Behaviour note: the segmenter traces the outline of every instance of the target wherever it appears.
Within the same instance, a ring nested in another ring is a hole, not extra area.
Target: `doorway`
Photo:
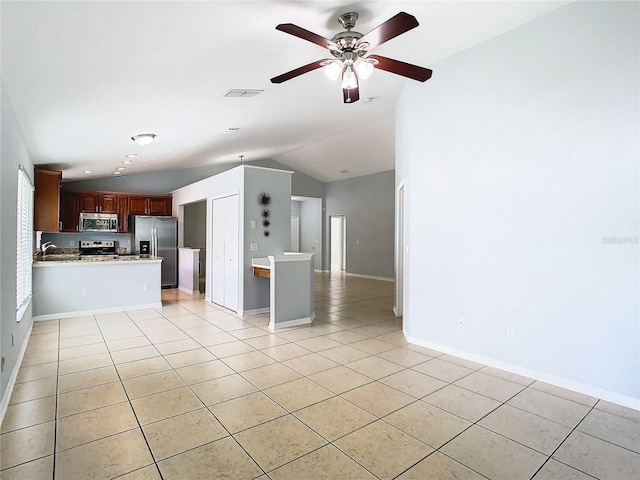
[[[300,231],[299,224],[300,218],[297,216],[291,216],[291,242],[290,251],[296,253],[300,251]]]
[[[346,216],[342,215],[330,215],[330,268],[331,272],[340,272],[346,270]]]
[[[196,248],[200,250],[199,255],[198,268],[199,290],[200,294],[205,294],[205,289],[207,272],[206,257],[206,216],[207,202],[205,198],[203,200],[184,205],[182,214],[183,222],[183,247]]]

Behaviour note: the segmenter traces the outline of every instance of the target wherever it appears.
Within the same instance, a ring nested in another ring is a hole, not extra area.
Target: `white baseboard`
[[[244,311],[243,314],[244,315],[248,316],[253,315],[257,315],[267,313],[269,313],[271,308],[267,307],[266,308],[262,308]]]
[[[179,285],[177,289],[185,293],[193,295],[194,294],[200,294],[199,288],[198,290],[191,290],[185,287]]]
[[[391,277],[384,277],[367,275],[352,273],[345,272],[345,276],[350,276],[369,279],[379,280],[392,282],[396,280],[395,279]]]
[[[404,331],[405,336],[408,342],[489,366],[512,373],[560,387],[636,410],[640,410],[640,399],[638,399],[613,392],[590,385],[560,377],[536,370],[478,355],[473,354],[431,342],[426,341],[410,336]]]
[[[99,309],[69,312],[63,312],[54,314],[40,315],[32,317],[34,321],[42,321],[66,318],[80,317],[81,316],[120,312],[125,311],[160,308],[162,307],[162,302],[159,303],[114,307]]]
[[[27,332],[22,346],[21,347],[16,363],[8,382],[7,387],[0,403],[0,425],[4,418],[18,374],[29,340],[33,326],[33,322]]]
[[[287,328],[295,326],[303,325],[312,323],[316,316],[314,311],[311,316],[302,318],[278,322],[274,325],[271,321],[268,327],[270,331],[275,331],[280,328]]]

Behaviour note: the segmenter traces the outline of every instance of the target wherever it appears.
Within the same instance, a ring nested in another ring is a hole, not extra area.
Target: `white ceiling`
[[[402,10],[414,15],[421,25],[375,49],[375,53],[430,68],[438,75],[436,62],[558,8],[569,2],[399,1],[375,2],[239,1],[13,2],[1,1],[2,79],[35,164],[63,169],[63,181],[110,176],[128,153],[139,154],[125,172],[129,174],[237,161],[240,154],[246,161],[271,158],[325,182],[394,169],[394,105],[407,79],[379,70],[360,87],[361,102],[344,105],[339,83],[329,81],[319,69],[279,85],[270,84],[269,78],[328,56],[319,46],[275,30],[278,23],[292,23],[329,38],[341,30],[336,17],[349,10],[361,14],[355,30],[366,33]],[[265,90],[254,98],[225,98],[221,95],[232,88]],[[129,140],[132,135],[147,132],[157,133],[156,142],[142,148]],[[223,133],[229,127],[241,129],[233,135]],[[89,175],[81,173],[89,168],[95,171]],[[421,88],[429,88],[428,80]]]

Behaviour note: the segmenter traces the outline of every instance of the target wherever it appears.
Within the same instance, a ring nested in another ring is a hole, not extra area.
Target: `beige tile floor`
[[[392,314],[393,283],[338,275],[317,274],[316,283],[317,318],[313,325],[269,333],[266,315],[238,319],[225,310],[175,290],[163,291],[163,308],[40,322],[35,324],[1,430],[0,476],[3,480],[150,479],[180,480],[197,479],[452,479],[587,479],[638,480],[640,469],[640,413],[622,407],[428,349],[405,343],[401,321]]]

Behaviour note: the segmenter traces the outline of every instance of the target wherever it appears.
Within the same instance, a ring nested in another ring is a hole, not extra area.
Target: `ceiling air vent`
[[[263,90],[238,89],[230,89],[222,96],[227,97],[253,97],[263,92]]]

